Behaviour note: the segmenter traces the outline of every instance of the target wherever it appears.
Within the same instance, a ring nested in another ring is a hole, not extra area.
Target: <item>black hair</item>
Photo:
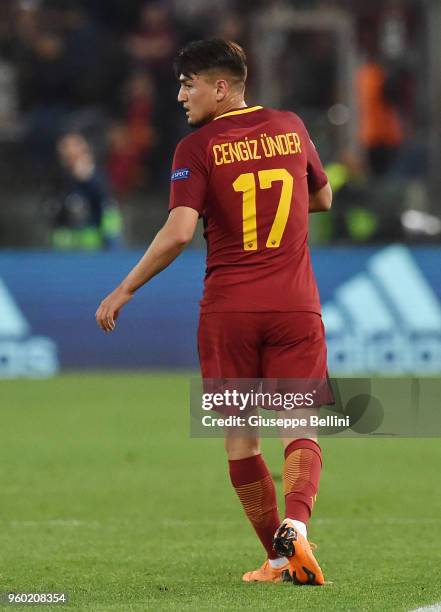
[[[191,42],[182,48],[178,53],[174,61],[174,71],[177,79],[182,74],[188,77],[194,74],[198,74],[204,71],[214,70],[218,69],[227,71],[238,81],[245,82],[247,74],[247,66],[245,53],[241,46],[231,41],[220,38],[211,38],[213,39],[199,40]]]

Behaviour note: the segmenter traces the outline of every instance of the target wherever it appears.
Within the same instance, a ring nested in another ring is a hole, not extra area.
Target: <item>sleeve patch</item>
[[[184,180],[189,178],[190,174],[190,169],[188,168],[181,168],[173,171],[171,175],[171,181],[173,182],[179,180]]]

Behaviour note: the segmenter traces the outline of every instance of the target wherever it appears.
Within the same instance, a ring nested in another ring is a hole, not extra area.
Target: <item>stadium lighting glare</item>
[[[332,125],[339,126],[344,125],[348,122],[350,118],[350,114],[349,109],[345,104],[337,103],[329,108],[327,115],[329,121]]]

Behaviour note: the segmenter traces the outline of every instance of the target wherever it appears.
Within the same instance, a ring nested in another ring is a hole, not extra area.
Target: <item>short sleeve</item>
[[[306,143],[307,165],[307,174],[308,188],[310,193],[314,193],[320,190],[327,184],[328,180],[327,176],[324,171],[319,155],[314,144],[306,132]]]
[[[201,215],[203,211],[207,187],[208,177],[208,172],[206,160],[205,151],[197,139],[187,137],[180,142],[175,151],[172,165],[169,210],[182,206],[193,208]]]

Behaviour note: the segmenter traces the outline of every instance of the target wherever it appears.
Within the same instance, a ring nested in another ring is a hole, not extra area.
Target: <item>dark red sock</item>
[[[286,512],[284,517],[301,521],[307,524],[312,512],[313,506],[317,496],[320,477],[322,466],[322,456],[320,446],[312,440],[308,439],[297,439],[290,443],[285,450],[285,461],[283,478]]]
[[[280,525],[275,488],[271,475],[261,455],[256,455],[244,459],[234,460],[229,460],[229,470],[231,481],[241,502],[245,512],[256,532],[270,559],[276,559],[277,555],[272,549],[274,533]]]

